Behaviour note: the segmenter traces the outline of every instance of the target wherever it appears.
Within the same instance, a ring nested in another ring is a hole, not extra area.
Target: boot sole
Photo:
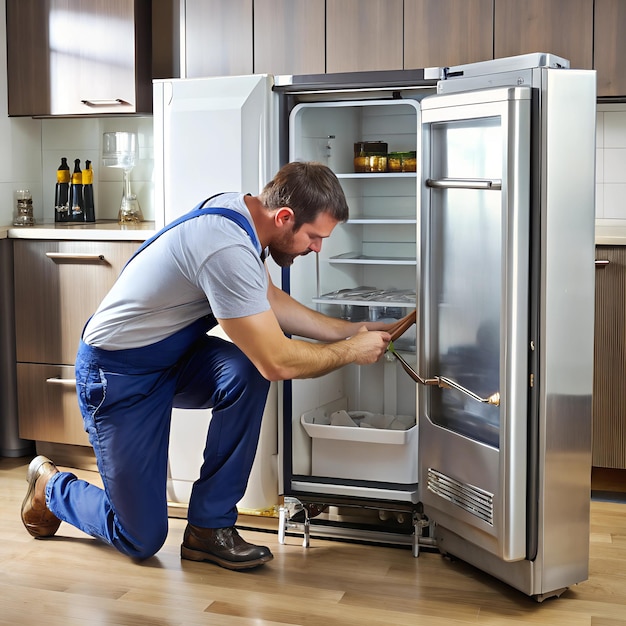
[[[273,554],[250,561],[244,561],[240,562],[227,560],[206,552],[192,549],[181,544],[181,558],[192,561],[201,562],[212,562],[224,568],[232,570],[243,570],[257,567],[273,559]]]

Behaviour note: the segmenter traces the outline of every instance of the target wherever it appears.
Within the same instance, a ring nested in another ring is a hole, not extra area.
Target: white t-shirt
[[[210,313],[217,318],[229,319],[257,314],[271,308],[267,299],[268,279],[264,263],[246,231],[230,219],[219,215],[202,215],[183,222],[166,231],[130,261],[85,328],[83,340],[87,344],[108,350],[143,347],[162,340]],[[251,216],[240,193],[228,193],[217,196],[205,205],[230,208],[244,215],[254,228]]]

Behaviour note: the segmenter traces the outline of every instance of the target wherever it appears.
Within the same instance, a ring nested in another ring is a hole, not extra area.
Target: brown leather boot
[[[27,531],[36,538],[48,537],[54,535],[61,522],[48,508],[45,499],[45,488],[50,478],[59,471],[52,461],[46,457],[41,455],[34,458],[30,463],[27,474],[28,490],[22,505],[21,512],[22,521]]]
[[[188,524],[185,530],[183,542],[181,546],[181,558],[194,561],[211,561],[227,569],[236,570],[248,569],[259,566],[273,559],[273,555],[267,547],[250,544],[241,538],[236,528],[232,527],[214,529],[208,528],[202,528]]]

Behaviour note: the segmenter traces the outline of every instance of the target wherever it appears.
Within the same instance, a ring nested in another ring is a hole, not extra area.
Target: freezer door
[[[226,191],[240,191],[257,194],[278,169],[278,147],[277,131],[274,123],[275,111],[271,75],[251,75],[244,76],[159,80],[153,83],[154,108],[155,178],[155,220],[158,228],[189,211],[198,203],[214,194]]]
[[[421,221],[421,269],[419,367],[425,379],[436,382],[420,390],[419,417],[420,498],[430,518],[502,559],[511,561],[526,558],[526,488],[528,392],[528,356],[531,88],[515,87],[425,98],[422,103],[423,153],[423,196]]]

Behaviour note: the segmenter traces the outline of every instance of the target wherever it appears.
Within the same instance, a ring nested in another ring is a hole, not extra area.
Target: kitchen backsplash
[[[596,220],[623,220],[626,226],[626,104],[599,104],[597,111],[596,162]]]

